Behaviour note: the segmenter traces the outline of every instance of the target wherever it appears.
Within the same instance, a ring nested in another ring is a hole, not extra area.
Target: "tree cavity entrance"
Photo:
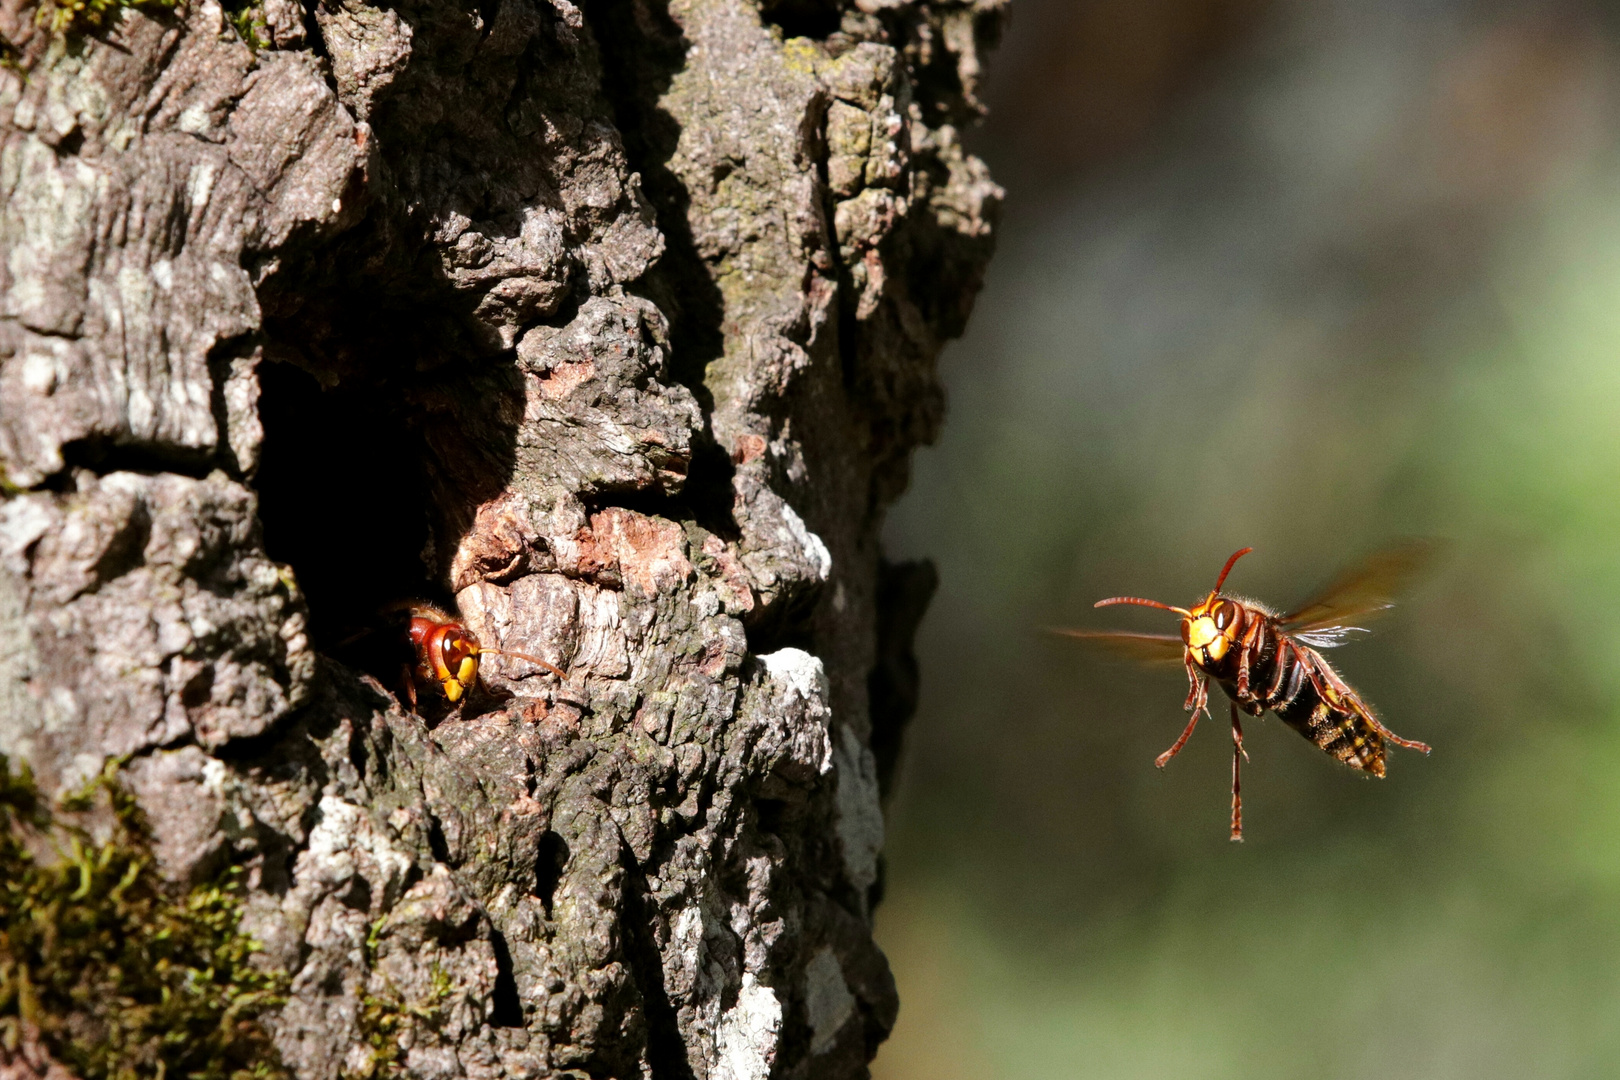
[[[350,636],[372,626],[381,606],[404,597],[431,597],[435,591],[422,555],[429,539],[429,507],[423,467],[424,446],[393,402],[375,386],[323,388],[313,376],[290,363],[265,363],[261,368],[260,415],[265,434],[257,482],[266,553],[291,567],[309,605],[311,638],[319,649],[330,653]]]

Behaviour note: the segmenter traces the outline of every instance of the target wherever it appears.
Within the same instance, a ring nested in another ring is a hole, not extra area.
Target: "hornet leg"
[[[1239,641],[1239,668],[1236,686],[1239,698],[1247,698],[1250,692],[1250,681],[1251,655],[1257,664],[1262,646],[1260,635],[1262,620],[1255,617]]]
[[[412,712],[416,712],[418,707],[417,690],[414,674],[409,664],[401,664],[402,686]]]
[[[1243,747],[1243,739],[1240,719],[1236,702],[1231,702],[1231,720],[1233,740],[1232,793],[1232,814],[1230,840],[1239,842],[1243,840],[1242,829],[1240,783],[1240,762],[1248,756]]]
[[[1170,748],[1155,759],[1155,766],[1163,769],[1167,763],[1182,750],[1193,732],[1198,721],[1201,709],[1194,709],[1189,722],[1180,736]]]
[[[1320,696],[1327,702],[1336,698],[1367,723],[1382,736],[1397,745],[1427,754],[1431,752],[1431,747],[1419,741],[1405,739],[1390,731],[1352,689],[1334,674],[1329,666],[1312,650],[1307,650],[1319,662],[1311,669],[1311,676]],[[1317,676],[1321,675],[1333,692],[1332,697]]]
[[[1371,711],[1366,705],[1356,698],[1354,704],[1359,707],[1356,710],[1360,716],[1384,738],[1397,745],[1427,754],[1431,753],[1431,747],[1423,742],[1405,739],[1390,731]]]

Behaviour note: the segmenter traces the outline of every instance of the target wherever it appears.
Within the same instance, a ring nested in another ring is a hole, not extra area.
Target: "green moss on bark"
[[[177,0],[42,0],[36,14],[36,24],[55,34],[69,36],[90,34],[103,28],[116,19],[123,10],[133,8],[156,9],[173,8]]]
[[[147,11],[172,10],[180,6],[180,0],[38,0],[34,13],[33,23],[53,39],[62,39],[70,44],[111,28],[126,10],[137,9]],[[253,0],[221,0],[225,21],[242,41],[255,51],[269,47],[269,31],[261,6]],[[0,34],[0,66],[25,67],[24,50]],[[0,492],[6,489],[0,482]]]
[[[410,1001],[385,977],[373,979],[382,987],[363,993],[357,1018],[362,1038],[370,1054],[363,1065],[345,1067],[341,1080],[390,1080],[403,1075],[404,1046],[400,1037],[418,1029],[436,1030],[442,1026],[444,1017],[441,1007],[451,996],[454,986],[449,974],[435,964],[431,970],[431,985],[425,999]],[[367,938],[365,951],[368,970],[375,971],[377,947],[382,929],[387,921],[385,917],[373,923]]]
[[[39,796],[26,765],[16,773],[0,754],[0,1041],[12,1052],[24,1041],[36,1041],[84,1080],[186,1077],[201,1080],[267,1080],[286,1076],[259,1017],[283,1000],[286,977],[251,964],[259,945],[239,930],[241,890],[235,867],[214,881],[184,889],[169,888],[157,875],[147,833],[133,798],[116,783],[116,764],[74,796],[53,807]],[[98,817],[111,823],[100,840],[80,820]]]

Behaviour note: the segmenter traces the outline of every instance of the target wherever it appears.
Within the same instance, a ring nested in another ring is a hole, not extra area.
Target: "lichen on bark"
[[[943,340],[960,331],[988,255],[999,192],[957,134],[975,115],[979,52],[996,34],[1002,0],[753,3],[747,0],[264,1],[262,48],[249,47],[217,2],[198,0],[172,12],[130,10],[97,37],[45,42],[25,34],[26,4],[0,4],[0,35],[32,43],[28,71],[0,70],[0,428],[0,751],[30,764],[48,796],[73,789],[116,757],[150,827],[157,867],[178,888],[241,867],[244,927],[290,980],[286,1003],[264,1019],[282,1059],[297,1076],[858,1076],[895,1019],[895,990],[869,928],[881,881],[881,794],[916,687],[907,645],[933,578],[881,561],[880,520],[943,411],[932,367]],[[533,653],[569,673],[565,681],[512,657],[485,656],[482,690],[458,708],[403,705],[397,678],[351,649],[380,605],[412,595],[452,604],[486,645]]]

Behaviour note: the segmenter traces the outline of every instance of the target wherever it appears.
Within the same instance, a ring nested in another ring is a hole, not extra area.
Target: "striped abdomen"
[[[1241,636],[1239,648],[1229,651],[1215,670],[1208,672],[1219,682],[1226,694],[1248,713],[1257,716],[1268,709],[1331,756],[1352,767],[1382,777],[1385,773],[1385,741],[1370,721],[1370,710],[1319,653],[1279,630],[1271,616],[1245,604],[1244,623],[1257,619],[1260,625]]]

